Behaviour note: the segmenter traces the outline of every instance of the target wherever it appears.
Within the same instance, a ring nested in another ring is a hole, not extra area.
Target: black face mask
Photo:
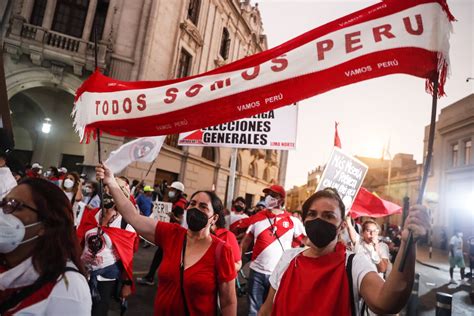
[[[336,238],[337,232],[337,227],[330,223],[319,218],[314,220],[306,221],[305,226],[306,233],[308,237],[315,246],[319,248],[324,248],[332,241]]]
[[[205,214],[198,209],[196,208],[192,208],[187,210],[186,219],[188,226],[189,229],[194,232],[197,232],[203,229],[207,224],[209,219],[206,214]]]
[[[239,213],[244,211],[244,208],[243,207],[239,205],[235,205],[234,207],[235,211]]]
[[[104,193],[103,196],[103,200],[104,208],[106,209],[110,209],[114,207],[115,205],[115,203],[111,195],[107,193]]]

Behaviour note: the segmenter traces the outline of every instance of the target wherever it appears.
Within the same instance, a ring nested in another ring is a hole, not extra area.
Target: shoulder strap
[[[122,230],[125,230],[128,224],[126,220],[122,217],[121,222],[121,226],[120,226]]]
[[[180,266],[180,283],[181,293],[183,300],[184,309],[185,313],[185,316],[189,316],[190,315],[187,303],[184,287],[184,261],[186,249],[187,237],[185,234],[184,238],[182,248]]]
[[[29,286],[23,288],[16,294],[12,296],[1,304],[0,305],[0,315],[7,311],[16,306],[21,302],[33,294],[46,284],[55,280],[49,277],[39,277],[34,283]],[[70,271],[74,271],[80,273],[76,268],[70,267],[65,267],[64,272]]]
[[[285,252],[285,250],[281,242],[277,233],[276,226],[274,224],[276,221],[277,217],[275,215],[274,222],[274,223],[272,223],[269,217],[265,214],[265,215],[269,222],[272,232],[275,236],[281,247],[283,252]]]
[[[355,254],[353,253],[351,254],[350,254],[347,260],[346,267],[346,271],[349,284],[350,297],[351,303],[351,314],[352,316],[356,316],[356,306],[353,289],[352,267],[352,265],[353,259]]]

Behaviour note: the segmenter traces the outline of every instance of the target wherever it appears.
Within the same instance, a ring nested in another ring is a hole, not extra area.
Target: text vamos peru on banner
[[[438,81],[440,95],[444,94],[443,88],[448,70],[449,37],[452,18],[445,0],[422,0],[412,1],[386,0],[312,30],[270,50],[242,59],[206,73],[192,77],[163,81],[124,82],[111,79],[97,71],[89,77],[77,91],[73,113],[75,127],[82,140],[87,139],[97,129],[118,136],[141,137],[179,133],[216,125],[269,111],[336,88],[369,79],[396,73],[401,73],[428,79],[427,89],[431,92],[433,82]]]

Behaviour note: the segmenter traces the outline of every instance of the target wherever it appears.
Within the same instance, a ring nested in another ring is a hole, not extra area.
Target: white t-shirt
[[[298,239],[305,235],[305,230],[301,221],[285,212],[274,217],[261,220],[249,226],[246,233],[252,235],[254,239],[254,246],[250,268],[260,273],[271,275],[285,249],[285,250],[292,248],[292,243],[295,238]],[[275,237],[278,236],[279,241]]]
[[[458,237],[457,235],[453,236],[452,236],[450,240],[450,245],[451,245],[455,246],[453,247],[454,255],[457,257],[463,256],[463,241],[462,237]],[[450,254],[451,256],[451,251]]]
[[[116,251],[110,238],[106,232],[102,236],[102,247],[94,257],[89,247],[88,243],[88,239],[92,236],[97,235],[98,228],[92,228],[85,233],[85,246],[82,254],[81,259],[84,263],[87,269],[94,271],[100,269],[107,267],[116,263],[120,258]],[[119,214],[109,226],[110,227],[121,228],[122,217]],[[132,232],[136,232],[131,225],[127,224],[125,229]],[[99,281],[109,280],[99,275],[98,278]],[[95,216],[96,220],[99,221],[100,211]]]
[[[362,254],[355,254],[352,263],[352,284],[357,285],[353,287],[353,291],[354,297],[355,302],[359,302],[360,298],[359,293],[363,278],[370,272],[377,272],[377,271],[373,264]],[[279,286],[282,278],[291,261],[300,253],[308,248],[294,248],[285,251],[281,257],[273,272],[270,277],[269,281],[272,288],[278,291]],[[346,258],[346,265],[348,257],[350,253],[347,253]],[[357,308],[360,308],[359,304],[355,304]],[[357,310],[356,315],[359,314]]]
[[[60,276],[50,295],[45,299],[23,309],[13,315],[20,316],[40,315],[55,316],[62,316],[66,315],[79,316],[85,316],[91,314],[92,301],[89,286],[84,276],[74,271],[66,271],[64,277]],[[72,262],[68,262],[66,266],[76,268]]]
[[[360,253],[366,256],[371,263],[376,267],[375,261],[386,259],[391,266],[390,259],[390,255],[388,245],[383,242],[379,241],[379,252],[377,253],[372,245],[368,244],[358,235],[355,245],[354,250],[355,253]],[[383,279],[384,277],[384,273],[378,273]],[[387,271],[392,268],[387,267]]]
[[[233,212],[231,212],[230,215],[225,216],[225,224],[227,229],[234,223],[239,220],[246,218],[248,218],[248,215],[244,214],[237,214]]]
[[[0,170],[0,200],[4,198],[11,189],[17,185],[17,183],[10,170],[8,167],[1,167]]]

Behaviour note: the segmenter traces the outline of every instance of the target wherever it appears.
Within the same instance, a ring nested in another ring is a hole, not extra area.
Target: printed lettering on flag
[[[123,82],[106,77],[97,71],[90,76],[77,91],[73,113],[75,127],[82,140],[87,139],[98,129],[113,135],[139,137],[172,134],[195,130],[263,113],[346,85],[382,76],[399,73],[420,77],[428,80],[427,90],[432,93],[433,81],[439,81],[439,94],[444,95],[444,84],[448,71],[450,22],[455,19],[450,13],[445,0],[422,0],[412,1],[386,0],[323,25],[274,48],[193,77],[162,81]]]
[[[152,163],[158,155],[165,139],[165,136],[158,136],[154,137],[150,137],[140,138],[130,142],[126,143],[116,150],[111,152],[110,156],[104,163],[111,169],[113,173],[117,173],[121,171],[131,163],[136,161]]]
[[[167,202],[155,201],[153,204],[153,209],[151,217],[155,220],[163,222],[170,222],[170,218],[168,214],[172,211],[172,203]]]
[[[294,149],[296,144],[297,124],[297,105],[292,105],[276,109],[268,112],[255,115],[249,118],[224,123],[216,126],[208,127],[195,131],[180,134],[178,145],[183,146],[212,146],[242,148],[274,149],[283,150]]]
[[[334,147],[328,162],[324,170],[321,178],[316,189],[318,191],[328,187],[331,187],[336,189],[340,195],[346,208],[346,213],[350,210],[354,200],[360,188],[368,170],[368,166],[359,160],[343,152],[340,148]]]

